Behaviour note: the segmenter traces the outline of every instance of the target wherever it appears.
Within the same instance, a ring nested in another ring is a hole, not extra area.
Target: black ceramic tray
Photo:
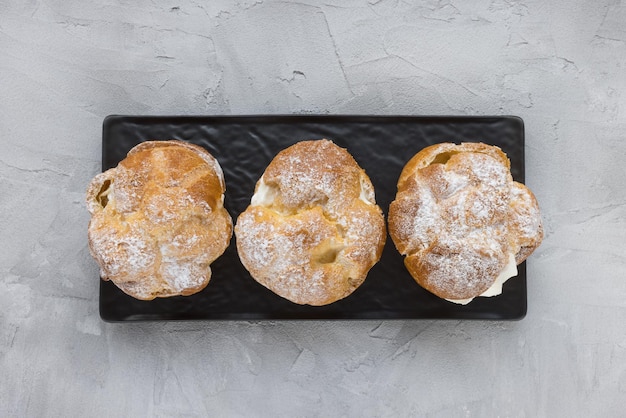
[[[367,172],[375,187],[377,202],[385,214],[396,193],[396,183],[403,166],[416,152],[428,145],[440,142],[480,141],[501,147],[510,158],[513,177],[518,181],[524,182],[524,122],[518,117],[452,117],[296,115],[292,116],[220,116],[208,117],[110,116],[103,121],[102,170],[116,166],[131,148],[142,141],[176,139],[192,142],[205,148],[219,160],[224,171],[227,188],[225,204],[234,221],[248,205],[256,183],[269,163],[280,150],[300,140],[327,138],[347,149]],[[144,301],[136,300],[126,295],[110,282],[100,281],[100,315],[106,321],[220,319],[244,320],[279,319],[479,319],[506,320],[520,319],[527,313],[526,264],[518,265],[519,275],[506,282],[501,295],[489,298],[479,298],[464,306],[442,300],[422,289],[409,274],[389,237],[380,262],[372,268],[366,280],[353,294],[342,300],[323,307],[300,306],[281,298],[254,281],[239,261],[233,236],[230,247],[212,266],[213,274],[210,284],[199,294]]]

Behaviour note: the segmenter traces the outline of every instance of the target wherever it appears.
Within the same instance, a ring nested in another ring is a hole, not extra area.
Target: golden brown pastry
[[[386,235],[382,212],[375,202],[374,190],[369,178],[349,153],[328,140],[302,141],[280,152],[269,165],[257,184],[250,206],[239,216],[235,229],[238,250],[241,261],[254,279],[277,294],[297,304],[326,305],[348,296],[363,283],[370,268],[380,259]]]
[[[405,265],[412,276],[422,287],[442,298],[458,303],[467,303],[477,296],[491,296],[501,293],[502,282],[518,273],[516,266],[525,260],[542,242],[543,230],[537,201],[531,191],[524,185],[513,181],[510,171],[510,162],[500,148],[480,143],[443,143],[430,146],[417,153],[405,166],[399,178],[397,194],[389,209],[389,232],[399,252],[406,256]]]
[[[191,295],[205,288],[211,277],[210,264],[225,251],[232,235],[232,219],[223,206],[225,187],[224,177],[218,161],[203,148],[186,142],[172,140],[143,142],[132,149],[118,166],[96,176],[89,185],[86,198],[87,208],[91,215],[88,234],[90,252],[100,266],[102,279],[113,281],[117,287],[132,297],[143,300],[180,295]]]

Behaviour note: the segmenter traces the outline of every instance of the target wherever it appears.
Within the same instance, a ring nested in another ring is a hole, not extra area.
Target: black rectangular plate
[[[275,155],[281,150],[301,140],[326,138],[347,149],[367,172],[375,187],[377,202],[386,216],[390,203],[395,196],[397,179],[404,165],[413,155],[426,146],[441,142],[483,142],[501,147],[511,160],[511,170],[515,181],[524,182],[524,126],[521,118],[509,116],[483,117],[352,116],[329,115],[287,115],[279,116],[108,116],[103,124],[102,170],[116,166],[132,147],[143,141],[176,139],[198,144],[206,149],[219,160],[224,172],[227,187],[225,205],[235,222],[238,216],[249,204],[256,182]],[[469,319],[514,320],[525,317],[527,306],[526,270],[524,263],[518,267],[518,276],[506,282],[501,296],[479,298],[464,306],[445,301],[422,289],[405,270],[402,257],[388,237],[380,262],[372,268],[366,280],[353,294],[342,300],[323,307],[300,306],[278,296],[254,281],[239,261],[233,236],[229,248],[212,266],[213,273],[211,281],[203,291],[188,297],[179,296],[148,301],[139,301],[123,293],[111,282],[100,281],[100,315],[104,321],[222,319],[244,320],[275,319]]]

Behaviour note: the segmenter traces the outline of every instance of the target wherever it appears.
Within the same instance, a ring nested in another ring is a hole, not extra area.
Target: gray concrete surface
[[[176,0],[152,1],[3,0],[0,4],[0,348],[0,416],[175,416],[522,417],[625,416],[626,404],[626,4],[619,0],[583,1],[403,1],[395,0],[213,1]],[[544,210],[546,241],[528,262],[529,312],[523,321],[199,322],[108,324],[98,318],[97,269],[86,248],[87,213],[83,201],[85,185],[99,170],[102,119],[109,114],[152,114],[353,113],[428,115],[435,114],[473,115],[514,114],[525,119],[527,180]]]

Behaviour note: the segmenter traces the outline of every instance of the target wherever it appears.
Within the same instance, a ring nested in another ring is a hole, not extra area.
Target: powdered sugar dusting
[[[291,299],[300,300],[312,293],[317,297],[327,297],[319,282],[313,279],[323,273],[323,266],[312,263],[310,253],[324,241],[333,238],[337,232],[335,226],[324,218],[321,211],[310,210],[296,215],[291,215],[288,222],[281,222],[281,216],[276,213],[268,213],[267,209],[260,207],[252,208],[241,215],[236,226],[238,244],[244,265],[251,270],[258,271],[262,270],[267,273],[256,277],[260,282],[278,293]],[[303,276],[310,277],[303,283]]]
[[[206,269],[196,263],[192,260],[185,261],[176,259],[164,258],[161,265],[161,272],[163,280],[177,293],[182,293],[189,289],[198,288],[203,286],[211,274],[210,268]]]
[[[135,273],[139,275],[147,274],[153,267],[156,261],[156,257],[154,249],[150,244],[149,240],[137,229],[126,228],[121,230],[99,223],[103,220],[99,222],[92,222],[92,227],[102,232],[98,234],[92,234],[91,247],[99,260],[102,268],[107,273],[106,277],[122,280],[130,273]],[[124,262],[120,262],[120,258],[123,258]]]

